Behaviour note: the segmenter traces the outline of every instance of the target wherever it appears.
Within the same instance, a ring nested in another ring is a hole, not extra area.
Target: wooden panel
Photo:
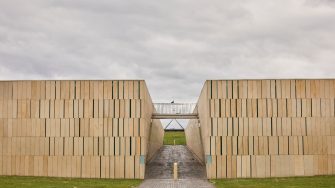
[[[232,99],[233,97],[233,81],[229,80],[227,82],[227,97],[228,99]]]
[[[151,108],[147,89],[143,81],[13,81],[0,82],[0,132],[1,174],[76,177],[134,178],[143,178],[145,165],[140,163],[140,158],[145,157],[149,149],[148,138]],[[205,153],[213,155],[209,173],[210,177],[250,177],[295,176],[326,174],[332,174],[334,170],[331,155],[335,155],[335,149],[332,145],[335,133],[334,104],[335,82],[330,80],[217,80],[206,82],[206,92],[202,92],[198,106]],[[202,113],[210,114],[213,119],[203,119]],[[212,99],[210,108],[204,106],[210,98]],[[117,171],[115,165],[119,165]]]

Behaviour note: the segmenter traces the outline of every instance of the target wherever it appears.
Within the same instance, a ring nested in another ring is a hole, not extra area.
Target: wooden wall
[[[268,177],[324,175],[335,174],[335,80],[210,80],[205,82],[198,102],[198,110],[200,119],[202,139],[208,178],[259,178]]]
[[[147,157],[147,161],[150,161],[155,155],[162,146],[163,145],[164,131],[164,130],[162,126],[161,121],[157,119],[153,119],[152,121],[151,128],[149,135],[150,135],[149,140],[148,152]]]
[[[148,154],[149,136],[151,125],[151,115],[154,109],[145,82],[137,80],[119,81],[107,80],[103,81],[0,81],[0,175],[42,176],[97,178],[113,178],[144,179],[146,157]],[[154,152],[161,146],[157,146],[150,152]]]
[[[202,141],[201,136],[200,123],[198,119],[190,119],[187,126],[185,129],[186,144],[187,146],[201,163],[204,163],[204,154]],[[197,108],[196,106],[194,113],[198,112],[197,111]]]

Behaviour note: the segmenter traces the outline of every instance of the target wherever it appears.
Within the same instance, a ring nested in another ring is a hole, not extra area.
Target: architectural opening
[[[172,179],[173,175],[173,164],[178,163],[178,175],[180,179],[206,179],[206,170],[205,166],[187,146],[186,134],[191,132],[190,131],[186,132],[186,128],[189,123],[189,119],[197,122],[198,115],[195,110],[196,104],[190,103],[160,103],[158,104],[154,104],[156,110],[153,115],[153,119],[161,119],[162,125],[164,128],[164,136],[163,145],[154,157],[146,164],[146,179]]]
[[[165,130],[164,135],[163,144],[166,145],[186,145],[186,139],[184,130]]]

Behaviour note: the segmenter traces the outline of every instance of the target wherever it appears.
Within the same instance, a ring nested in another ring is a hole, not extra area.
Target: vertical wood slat
[[[213,165],[213,161],[207,165],[207,172],[208,178],[222,178],[243,177],[247,176],[243,169],[245,163],[242,156],[247,155],[251,156],[250,171],[250,177],[271,177],[328,174],[331,170],[323,168],[332,164],[325,155],[329,155],[332,141],[328,136],[333,137],[335,130],[330,125],[335,122],[334,115],[334,80],[328,80],[216,80],[206,82],[205,90],[200,97],[198,105],[199,112],[206,110],[203,105],[207,99],[209,119],[204,120],[200,119],[202,126],[201,131],[205,133],[204,148],[206,155],[210,155],[212,160],[216,158],[216,165]],[[221,162],[224,155],[227,161],[226,166]],[[236,158],[237,171],[234,171]],[[222,173],[222,167],[228,174]],[[247,136],[244,142],[243,136]],[[246,97],[245,106],[243,101]],[[251,168],[257,166],[259,169]],[[246,144],[248,149],[244,149]]]
[[[136,178],[144,178],[144,164],[138,164],[141,157],[147,155],[148,123],[151,121],[142,119],[149,116],[145,113],[152,113],[150,108],[146,107],[151,101],[143,81],[16,81],[12,82],[0,82],[0,163],[0,175],[56,176],[61,177],[76,177],[115,178],[115,172],[121,178]],[[115,154],[120,166],[119,171],[115,170]],[[3,167],[3,160],[10,161]]]

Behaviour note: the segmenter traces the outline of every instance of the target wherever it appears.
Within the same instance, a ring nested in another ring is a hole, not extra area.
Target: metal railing
[[[156,113],[161,114],[192,114],[196,106],[196,103],[154,103],[154,106],[156,110]]]
[[[152,119],[196,119],[198,118],[198,114],[193,112],[196,106],[196,103],[154,103],[154,106],[156,110],[157,111],[153,114]]]

